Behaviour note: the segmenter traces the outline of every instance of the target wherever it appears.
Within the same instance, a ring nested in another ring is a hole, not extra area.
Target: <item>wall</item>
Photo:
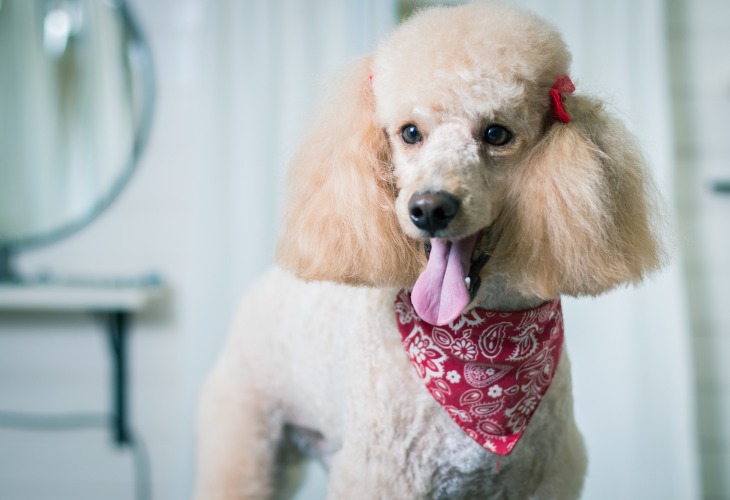
[[[137,319],[131,347],[132,421],[150,449],[155,498],[185,498],[190,487],[193,399],[203,365],[209,362],[224,333],[230,299],[217,291],[227,287],[219,253],[222,223],[207,199],[218,178],[207,174],[220,163],[217,128],[212,118],[216,95],[213,25],[218,21],[197,2],[147,2],[138,13],[153,46],[158,88],[153,130],[149,148],[130,184],[112,208],[86,229],[55,246],[27,253],[18,262],[27,275],[48,269],[56,275],[99,278],[137,276],[152,270],[160,273],[168,283],[169,299]],[[44,412],[71,411],[106,411],[109,405],[107,347],[94,318],[57,316],[27,316],[2,317],[0,341],[2,408]],[[133,471],[130,454],[115,449],[104,431],[34,434],[2,431],[0,453],[0,498],[132,499]],[[198,334],[209,338],[199,361],[195,340]]]
[[[700,442],[704,499],[730,499],[730,366],[727,362],[727,355],[730,351],[730,272],[730,196],[713,192],[712,187],[716,181],[730,181],[730,27],[730,3],[720,0],[671,0],[668,11],[670,46],[672,57],[672,92],[675,105],[675,141],[678,160],[679,210],[681,217],[681,245],[685,252],[685,265],[691,311],[696,378],[698,430]]]

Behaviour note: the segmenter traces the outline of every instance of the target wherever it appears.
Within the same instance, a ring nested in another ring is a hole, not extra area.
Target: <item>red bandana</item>
[[[414,310],[408,292],[402,291],[395,300],[396,316],[404,347],[412,364],[434,398],[466,433],[489,451],[503,456],[509,454],[518,441],[553,379],[562,349],[564,336],[561,305],[559,298],[536,308],[519,312],[497,312],[484,309],[472,309],[444,327],[436,327],[420,319]]]

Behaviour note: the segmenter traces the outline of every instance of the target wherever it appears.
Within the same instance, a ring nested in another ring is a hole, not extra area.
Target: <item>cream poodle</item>
[[[558,31],[535,16],[503,3],[489,2],[421,11],[335,81],[291,166],[287,215],[276,266],[263,276],[240,305],[228,343],[204,387],[200,401],[197,497],[202,500],[268,498],[276,494],[282,451],[293,447],[327,465],[329,499],[503,498],[571,499],[580,496],[586,465],[585,450],[573,416],[569,360],[564,349],[560,295],[597,295],[621,284],[636,283],[660,265],[663,255],[657,238],[653,189],[635,140],[599,101],[576,92],[568,74],[570,56]]]

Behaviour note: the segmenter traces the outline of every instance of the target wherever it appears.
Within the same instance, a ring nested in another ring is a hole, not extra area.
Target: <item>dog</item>
[[[623,284],[636,284],[663,264],[658,198],[636,140],[599,100],[577,92],[569,74],[570,56],[558,31],[535,15],[503,3],[485,2],[453,7],[435,7],[416,13],[370,54],[353,63],[332,85],[290,168],[288,203],[275,266],[257,282],[238,308],[228,342],[202,390],[199,409],[197,498],[202,500],[270,498],[276,494],[282,450],[293,446],[327,465],[329,499],[501,498],[571,499],[580,496],[587,463],[582,437],[574,421],[569,362],[564,346],[559,296],[595,296]]]

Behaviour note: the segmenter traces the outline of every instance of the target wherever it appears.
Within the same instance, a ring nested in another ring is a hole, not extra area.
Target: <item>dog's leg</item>
[[[352,426],[364,430],[359,432],[355,430],[345,438],[345,445],[330,458],[327,494],[328,500],[382,500],[426,498],[431,487],[433,467],[426,454],[419,456],[409,453],[410,445],[400,437],[390,433],[376,422],[368,421]]]
[[[383,500],[417,498],[422,496],[404,490],[395,477],[398,469],[393,470],[383,463],[374,462],[366,457],[371,456],[371,450],[358,449],[354,446],[344,446],[330,461],[329,478],[327,488],[327,500],[340,500],[344,499],[353,500]],[[391,476],[387,478],[383,476]]]
[[[281,415],[277,412],[271,396],[262,395],[262,391],[255,391],[241,384],[242,378],[232,370],[219,365],[206,382],[201,394],[198,418],[198,470],[196,492],[196,500],[235,500],[272,498],[275,490],[275,456],[282,429]]]
[[[579,499],[584,482],[587,465],[587,455],[582,436],[575,425],[571,425],[565,438],[555,456],[548,463],[541,482],[536,493],[529,498],[532,500]]]

